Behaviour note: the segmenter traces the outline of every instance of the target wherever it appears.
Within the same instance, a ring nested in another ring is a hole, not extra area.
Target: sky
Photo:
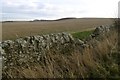
[[[3,15],[1,16],[0,17],[1,18],[0,20],[4,21],[7,20],[25,20],[42,19],[57,19],[65,17],[69,17],[86,18],[113,18],[117,17],[118,13],[118,3],[120,0],[0,0],[0,15]]]

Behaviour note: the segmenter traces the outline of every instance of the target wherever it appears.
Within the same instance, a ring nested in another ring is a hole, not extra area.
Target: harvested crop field
[[[86,18],[79,18],[75,19],[69,19],[65,20],[53,21],[27,21],[11,22],[3,22],[2,25],[2,38],[3,40],[14,39],[21,37],[27,36],[38,35],[53,33],[64,32],[78,32],[94,29],[94,28],[99,26],[102,25],[111,25],[113,23],[113,19],[101,18],[88,18],[90,19]]]

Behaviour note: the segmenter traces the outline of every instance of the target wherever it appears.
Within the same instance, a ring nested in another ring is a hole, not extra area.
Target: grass
[[[0,80],[2,76],[2,59],[0,57]]]
[[[93,30],[88,31],[78,32],[72,33],[72,35],[74,38],[78,38],[82,40],[83,40],[89,36],[91,33],[92,35]]]

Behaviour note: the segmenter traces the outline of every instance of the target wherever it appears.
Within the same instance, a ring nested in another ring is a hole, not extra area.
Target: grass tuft
[[[72,33],[72,35],[74,38],[78,38],[82,40],[83,40],[89,36],[91,33],[92,35],[93,30],[88,31],[78,32]]]

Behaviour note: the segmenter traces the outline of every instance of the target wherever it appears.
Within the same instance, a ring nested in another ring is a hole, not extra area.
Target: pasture
[[[39,35],[53,33],[65,32],[72,33],[85,31],[94,29],[94,28],[99,26],[102,25],[111,25],[113,23],[113,19],[103,18],[78,18],[76,19],[69,19],[65,20],[53,21],[23,21],[7,22],[3,22],[2,25],[2,40],[4,40],[13,39],[11,40],[21,37],[28,36]]]

